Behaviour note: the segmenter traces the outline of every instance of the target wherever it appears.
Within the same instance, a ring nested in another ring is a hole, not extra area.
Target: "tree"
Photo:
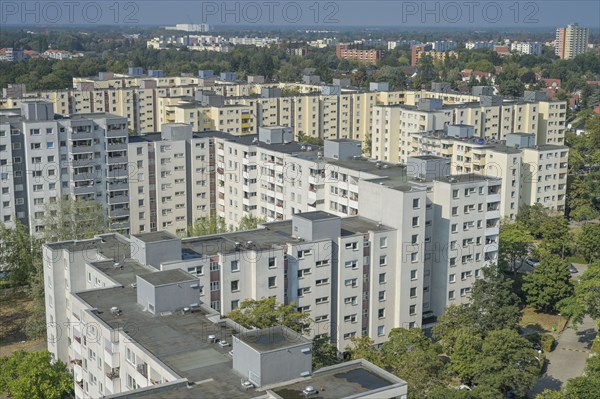
[[[338,351],[336,346],[332,344],[331,339],[327,336],[323,337],[313,339],[312,362],[313,370],[329,366],[334,365],[340,362],[338,358]]]
[[[573,291],[573,286],[569,269],[569,264],[556,255],[544,254],[541,260],[540,265],[535,268],[533,273],[528,274],[524,278],[523,289],[527,296],[527,303],[534,307],[536,310],[550,312],[556,311],[558,302],[572,295]]]
[[[517,216],[516,221],[521,222],[528,232],[529,231],[534,238],[541,238],[543,230],[543,224],[551,218],[548,213],[548,209],[539,204],[532,205],[525,205],[520,208]]]
[[[345,349],[349,354],[351,359],[364,359],[370,362],[379,366],[383,366],[382,354],[374,345],[374,341],[368,336],[365,335],[360,337],[353,337],[351,340],[351,344]]]
[[[15,285],[24,285],[29,283],[32,274],[35,270],[35,263],[41,261],[41,250],[39,241],[31,237],[26,227],[17,221],[15,228],[9,228],[0,222],[0,264],[4,270],[9,271],[9,279]]]
[[[549,218],[543,222],[541,226],[542,246],[544,248],[548,251],[553,254],[559,255],[564,258],[565,249],[569,247],[571,241],[569,231],[567,220],[561,216]]]
[[[32,352],[18,351],[7,357],[0,358],[0,393],[4,393],[15,399],[59,399],[68,397],[72,390],[73,382],[72,377],[67,370],[65,364],[59,361],[53,364],[51,354],[47,351]]]
[[[287,305],[277,303],[275,297],[269,297],[258,300],[248,299],[242,301],[240,307],[233,310],[225,316],[247,328],[251,328],[255,327],[260,329],[282,325],[291,329],[299,333],[304,333],[308,332],[311,321],[308,313],[298,311],[294,302]]]
[[[446,374],[444,364],[439,354],[439,349],[430,339],[426,337],[421,329],[413,329],[393,328],[388,336],[389,340],[383,343],[381,350],[383,363],[386,369],[390,370],[396,375],[405,380],[411,388],[409,392],[409,398],[427,398],[429,392],[436,387],[443,386],[446,381]]]
[[[523,391],[531,387],[536,380],[540,370],[540,366],[536,351],[532,349],[529,341],[521,337],[516,330],[497,330],[489,333],[482,343],[473,380],[475,384],[491,387],[504,394],[510,390]]]
[[[91,238],[98,234],[104,233],[108,231],[108,220],[104,212],[102,205],[97,202],[71,199],[61,199],[54,203],[47,204],[45,210],[45,215],[42,221],[44,228],[43,236],[45,242],[53,242],[69,240],[79,240]]]
[[[191,237],[202,236],[227,232],[227,227],[225,226],[225,222],[224,218],[220,217],[199,217],[192,225],[188,227],[187,235]]]
[[[595,259],[600,259],[600,225],[596,224],[585,224],[582,229],[577,238],[577,249],[580,254],[589,262],[591,262]]]
[[[588,265],[588,269],[584,272],[579,281],[575,282],[575,295],[564,299],[557,305],[562,314],[572,319],[574,324],[577,325],[583,321],[584,316],[588,315],[594,319],[600,322],[600,260]]]
[[[252,215],[245,215],[241,220],[237,230],[251,230],[256,229],[259,224],[263,223],[267,220],[266,219],[261,217],[256,217]]]
[[[483,269],[484,278],[476,281],[472,287],[469,309],[474,316],[474,324],[479,332],[486,333],[493,330],[504,329],[515,329],[521,319],[522,315],[519,304],[519,299],[512,289],[512,281],[505,276],[498,266],[491,266]]]
[[[515,273],[522,267],[524,259],[528,255],[533,243],[533,238],[530,233],[522,222],[517,221],[509,224],[505,224],[501,227],[499,237],[499,260],[503,268],[509,268]]]
[[[596,399],[600,397],[600,376],[597,374],[590,374],[578,377],[568,380],[564,390],[564,399]]]

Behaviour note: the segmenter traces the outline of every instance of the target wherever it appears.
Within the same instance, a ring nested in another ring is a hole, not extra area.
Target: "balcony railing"
[[[115,368],[108,372],[106,374],[107,378],[111,379],[109,380],[114,380],[120,378],[120,370],[119,368]]]

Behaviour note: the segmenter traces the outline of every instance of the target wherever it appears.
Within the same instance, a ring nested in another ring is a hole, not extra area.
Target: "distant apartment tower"
[[[536,56],[541,55],[542,51],[542,43],[536,42],[515,42],[511,44],[511,50],[521,54],[536,55]]]
[[[354,46],[348,43],[340,43],[336,45],[336,55],[339,60],[344,59],[358,61],[359,63],[370,64],[377,64],[381,59],[383,55],[382,50],[370,49],[362,49]]]
[[[174,26],[169,26],[164,28],[167,30],[173,30],[189,32],[208,32],[209,30],[209,25],[207,24],[177,24]]]
[[[578,23],[575,23],[563,28],[557,28],[556,32],[555,49],[555,54],[562,59],[572,59],[581,54],[587,51],[589,36],[589,28],[579,27]]]
[[[29,227],[30,234],[39,235],[44,231],[43,221],[47,205],[54,203],[66,196],[76,200],[90,200],[102,204],[112,230],[125,233],[129,232],[128,160],[127,149],[128,130],[126,118],[103,113],[74,115],[68,119],[54,114],[52,104],[44,101],[22,102],[20,110],[11,110],[0,113],[0,175],[2,201],[0,207],[1,221],[11,228],[17,220]]]
[[[421,45],[415,45],[411,47],[411,66],[417,66],[418,61],[424,56],[428,56],[435,60],[439,61],[443,61],[447,58],[456,54],[456,53],[448,48],[455,48],[457,45],[452,46],[446,42],[437,42],[435,43],[429,43]],[[437,47],[441,50],[436,50]]]

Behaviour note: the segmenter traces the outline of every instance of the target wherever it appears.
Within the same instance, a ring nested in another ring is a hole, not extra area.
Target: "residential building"
[[[336,46],[336,55],[338,59],[342,59],[353,60],[365,64],[377,64],[381,59],[383,55],[382,50],[370,49],[364,49],[355,46],[348,43],[338,43]]]
[[[534,55],[539,56],[542,52],[542,48],[543,44],[538,42],[512,42],[511,45],[511,51],[513,51],[522,54]]]
[[[256,245],[244,244],[243,249],[231,240],[238,236],[210,237],[185,240],[163,232],[149,233],[127,237],[117,234],[102,235],[89,240],[44,244],[44,274],[48,336],[48,349],[56,359],[65,362],[73,373],[75,398],[106,397],[117,398],[186,398],[221,397],[246,399],[282,397],[277,395],[286,392],[299,395],[310,385],[341,398],[406,398],[407,387],[405,382],[364,360],[353,361],[316,371],[312,370],[312,341],[282,326],[259,330],[248,330],[220,316],[219,312],[210,308],[212,297],[232,299],[242,294],[258,299],[268,292],[276,293],[281,301],[285,290],[284,271],[289,261],[284,256],[286,238],[279,236],[272,244],[265,242],[278,235],[265,227],[258,231],[240,233],[240,239],[256,238]],[[364,376],[377,380],[376,390],[362,383]],[[290,230],[291,226],[273,225],[274,230]],[[332,262],[321,268],[332,271]],[[288,236],[290,242],[300,241]]]
[[[495,41],[491,40],[489,41],[469,41],[465,43],[465,48],[470,50],[485,49],[487,48],[492,49],[495,47]]]
[[[581,54],[587,51],[589,40],[589,28],[581,27],[576,23],[567,25],[565,28],[556,28],[555,50],[555,54],[562,59],[572,59]]]
[[[25,56],[23,50],[12,48],[0,48],[0,61],[13,62],[19,62],[25,59]]]
[[[453,46],[444,42],[440,42],[437,47],[445,50],[436,50],[434,47],[434,43],[429,43],[422,45],[417,45],[411,46],[411,66],[417,66],[419,60],[425,56],[429,57],[434,61],[444,62],[447,58],[451,57],[455,57],[458,55],[453,51],[445,49]]]
[[[104,113],[74,115],[68,119],[55,114],[51,103],[43,101],[24,101],[19,109],[0,112],[0,161],[2,166],[1,175],[3,194],[7,196],[0,209],[3,221],[12,226],[17,220],[29,227],[30,234],[40,235],[44,228],[43,222],[48,205],[56,202],[65,196],[77,200],[90,200],[102,204],[111,229],[125,233],[129,231],[128,161],[127,152],[127,120],[122,117]]]
[[[207,24],[177,24],[174,26],[168,26],[164,28],[167,30],[173,30],[189,32],[208,32],[209,30],[209,25]]]

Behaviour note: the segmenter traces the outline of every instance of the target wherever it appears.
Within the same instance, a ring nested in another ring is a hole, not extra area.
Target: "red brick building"
[[[348,43],[341,43],[336,45],[336,55],[339,60],[344,59],[358,61],[359,63],[372,64],[377,64],[381,59],[383,55],[382,50],[368,49],[363,49],[353,46]]]

